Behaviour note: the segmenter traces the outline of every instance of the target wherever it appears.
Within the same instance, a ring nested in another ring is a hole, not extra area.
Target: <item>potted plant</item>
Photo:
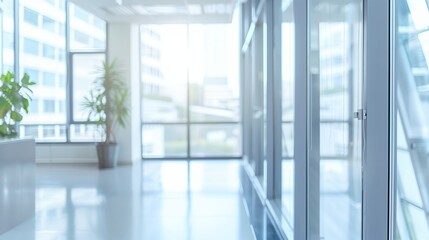
[[[125,127],[127,116],[128,118],[129,111],[126,100],[128,95],[128,90],[121,80],[121,74],[118,68],[116,60],[109,62],[103,62],[96,70],[98,77],[94,80],[92,88],[88,96],[84,98],[82,105],[84,110],[88,111],[88,122],[94,122],[103,129],[105,140],[97,144],[97,152],[99,164],[99,168],[111,168],[116,166],[119,152],[119,147],[115,140],[114,131],[117,125]]]
[[[30,81],[29,75],[25,73],[21,80],[15,81],[15,75],[10,72],[5,73],[7,74],[2,74],[0,78],[0,138],[12,138],[17,137],[17,132],[16,125],[23,120],[23,111],[28,112],[29,105],[31,98],[32,90],[29,88],[36,83]]]

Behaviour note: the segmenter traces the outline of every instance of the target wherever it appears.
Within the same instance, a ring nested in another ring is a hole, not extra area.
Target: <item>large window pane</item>
[[[429,205],[429,173],[426,168],[429,160],[429,120],[428,116],[429,104],[428,88],[429,84],[429,34],[427,30],[429,26],[429,8],[425,0],[396,0],[395,20],[395,40],[394,67],[395,99],[393,103],[396,120],[391,128],[392,134],[397,139],[392,139],[396,147],[393,149],[396,163],[396,211],[396,239],[409,239],[416,240],[429,239],[429,223],[428,219]]]
[[[237,57],[231,57],[229,53],[234,52],[235,44],[232,27],[228,24],[218,25],[176,24],[178,25],[142,25],[140,29],[141,49],[141,109],[143,129],[143,158],[159,157],[224,157],[241,156],[241,133],[236,131],[239,124],[239,94]],[[179,132],[179,137],[173,137],[172,132]],[[161,139],[161,143],[156,142],[155,139]],[[187,137],[188,131],[191,136]],[[208,123],[203,125],[197,123]]]
[[[70,3],[70,47],[73,50],[80,50],[97,49],[104,50],[106,47],[106,22],[103,20],[72,3]]]
[[[207,121],[211,122],[222,121],[239,121],[239,102],[238,59],[236,47],[238,35],[234,32],[234,28],[232,24],[225,24],[197,25],[189,25],[189,83],[190,104],[189,108],[191,121]]]
[[[30,104],[30,113],[23,119],[21,136],[29,136],[33,134],[37,141],[65,141],[66,134],[65,130],[66,118],[65,106],[66,100],[66,89],[65,85],[56,84],[57,76],[66,76],[66,60],[57,56],[65,55],[66,43],[66,38],[58,32],[65,32],[65,23],[66,19],[65,8],[53,8],[43,0],[34,0],[30,1],[20,0],[19,3],[20,12],[23,13],[20,17],[20,30],[19,35],[22,42],[19,50],[20,60],[20,75],[27,73],[32,81],[37,83],[33,88],[35,101]],[[62,26],[57,33],[52,31],[52,25]],[[36,25],[38,27],[37,32],[33,29]],[[43,26],[39,24],[43,18]],[[50,124],[44,125],[36,126],[39,124]],[[49,16],[49,18],[41,16]]]
[[[14,72],[14,16],[14,0],[3,0],[3,8],[2,31],[3,46],[2,51],[3,55],[2,64],[3,64],[2,68],[3,72],[8,72],[6,71]]]
[[[191,133],[191,157],[214,157],[218,156],[222,157],[231,156],[241,156],[241,136],[240,125],[236,124],[193,124],[190,129]]]
[[[33,87],[33,101],[30,105],[29,112],[21,124],[20,131],[20,136],[34,136],[36,141],[53,142],[70,140],[75,141],[87,141],[92,130],[85,131],[81,130],[74,132],[75,127],[66,126],[67,113],[66,102],[67,79],[66,52],[66,0],[3,0],[2,11],[2,72],[10,71],[14,72],[14,62],[15,50],[19,56],[19,79],[26,73],[30,76],[30,80],[37,84]],[[70,12],[71,38],[86,39],[84,44],[71,41],[72,50],[89,50],[104,51],[106,44],[106,22],[87,12],[70,3]],[[18,5],[19,19],[19,48],[15,49],[14,34],[14,5]],[[75,37],[72,31],[78,31],[82,34]],[[83,140],[82,135],[88,138]],[[68,135],[71,139],[66,139]]]
[[[94,87],[94,82],[99,75],[99,73],[97,73],[97,69],[101,67],[105,59],[105,53],[86,53],[84,54],[72,54],[72,91],[73,117],[73,121],[79,121],[83,122],[88,120],[88,112],[82,108],[82,104],[85,97],[89,97],[90,90]]]
[[[143,150],[142,148],[144,158],[150,158],[173,157],[186,157],[188,145],[187,144],[187,130],[186,125],[180,124],[163,125],[159,124],[148,124],[143,126],[142,130]]]
[[[361,0],[356,0],[344,2],[332,1],[311,0],[309,9],[310,39],[309,77],[310,81],[308,92],[310,96],[309,103],[309,140],[308,144],[310,163],[309,203],[311,207],[309,214],[310,235],[318,239],[334,240],[338,239],[361,240],[362,227],[362,122],[352,117],[354,112],[361,108],[362,103],[363,67],[363,28],[362,24],[363,14],[363,4]]]
[[[186,25],[171,25],[149,26],[145,25],[141,27],[142,54],[141,58],[142,100],[142,118],[143,122],[182,122],[187,121],[187,45],[187,30]]]
[[[293,228],[294,198],[294,115],[295,71],[295,26],[294,18],[293,1],[283,0],[282,2],[281,15],[281,59],[279,63],[281,68],[282,102],[282,154],[284,158],[282,162],[282,169],[281,173],[282,185],[282,191],[281,200],[283,209],[283,213],[289,225]]]

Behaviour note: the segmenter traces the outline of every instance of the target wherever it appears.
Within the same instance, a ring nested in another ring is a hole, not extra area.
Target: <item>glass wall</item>
[[[245,162],[246,172],[277,225],[288,239],[402,239],[429,239],[429,176],[428,172],[429,148],[429,120],[427,114],[429,107],[429,3],[424,0],[365,1],[330,1],[311,0],[307,1],[265,1],[261,6],[259,1],[246,1],[241,4],[242,20],[242,50],[241,57],[243,98],[244,154],[249,161]],[[263,104],[266,133],[261,138],[259,122],[255,120],[261,91],[267,100]],[[262,47],[265,51],[261,60],[267,79],[267,90],[264,84],[258,84],[259,79],[258,62],[261,57],[258,51]],[[265,25],[263,41],[258,41],[258,24],[262,17]],[[280,102],[277,82],[281,81],[281,116],[276,109],[276,103]],[[268,148],[266,157],[258,154],[255,148]],[[282,161],[280,166],[276,152],[281,142]],[[281,198],[281,206],[278,210],[272,203],[277,203]],[[281,140],[275,137],[281,128]],[[266,165],[266,171],[261,172],[260,167]],[[394,188],[389,188],[389,180]],[[274,87],[270,88],[272,79]],[[276,114],[271,115],[272,108]]]
[[[241,21],[242,23],[240,35],[241,35],[240,44],[242,44],[241,69],[241,74],[240,79],[241,79],[242,104],[243,128],[243,154],[246,160],[253,169],[255,169],[256,165],[253,148],[253,133],[252,127],[253,123],[251,119],[253,119],[253,114],[252,107],[250,103],[253,102],[253,94],[248,94],[252,92],[252,79],[254,76],[254,70],[253,59],[254,59],[253,46],[252,39],[247,38],[251,27],[252,19],[252,5],[254,1],[247,1],[242,4],[241,15]]]
[[[429,79],[429,8],[425,0],[396,0],[395,19],[395,45],[394,64],[395,68],[394,75],[394,111],[392,125],[392,135],[397,137],[393,139],[394,147],[393,155],[396,166],[396,180],[395,184],[396,196],[396,239],[414,239],[418,240],[429,239],[429,224],[428,220],[429,204],[429,174],[427,170],[429,147],[429,119],[427,113],[429,109],[429,97],[428,93]]]
[[[141,110],[143,125],[142,131],[143,157],[186,157],[188,154],[188,132],[186,124],[188,120],[187,69],[187,29],[186,25],[163,25],[161,26],[151,25],[141,27],[141,49],[142,111]]]
[[[188,82],[189,105],[188,105],[190,128],[190,155],[193,157],[207,157],[214,156],[218,157],[227,156],[241,156],[241,143],[240,108],[239,99],[240,101],[238,70],[238,41],[236,32],[233,24],[212,24],[208,25],[192,24],[188,26],[188,74],[189,84]]]
[[[67,72],[66,57],[66,40],[65,35],[66,9],[64,4],[59,4],[60,1],[28,0],[19,0],[19,40],[20,44],[19,53],[19,69],[21,78],[26,73],[29,75],[31,80],[37,84],[33,87],[34,94],[29,114],[24,119],[20,130],[20,134],[26,136],[35,136],[39,141],[62,142],[66,141],[66,125],[67,121],[66,104],[66,78]]]
[[[363,16],[362,1],[358,0],[341,3],[337,1],[327,1],[311,0],[310,5],[310,38],[309,81],[309,148],[310,174],[309,179],[310,183],[309,198],[311,208],[309,218],[310,235],[318,239],[361,239],[362,227],[362,129],[362,113],[357,113],[362,104],[363,66],[363,29],[362,22]]]
[[[295,81],[295,29],[294,18],[293,1],[287,0],[282,0],[281,15],[281,61],[279,65],[281,69],[282,95],[282,164],[281,176],[282,180],[282,192],[281,196],[283,212],[289,225],[293,228],[294,196],[294,113],[295,109],[294,105]]]
[[[204,25],[193,24],[189,25],[141,25],[141,41],[142,121],[142,128],[143,158],[164,158],[209,157],[241,157],[241,133],[239,121],[239,106],[238,58],[233,53],[238,51],[233,25],[229,24],[218,24]]]
[[[248,51],[252,51],[251,68],[245,70],[247,71],[251,71],[251,78],[245,80],[249,81],[249,86],[251,94],[251,101],[248,102],[251,104],[251,109],[252,121],[251,119],[252,131],[251,146],[252,156],[251,160],[255,174],[259,179],[262,186],[266,185],[265,173],[266,153],[266,133],[267,121],[266,100],[267,80],[263,57],[267,50],[265,42],[266,42],[264,34],[264,20],[262,17],[256,20],[254,33],[250,43]],[[257,1],[252,1],[253,5],[257,3]]]
[[[15,60],[14,51],[14,47],[15,43],[14,38],[15,31],[14,30],[14,0],[3,0],[3,8],[2,27],[3,31],[2,32],[2,55],[3,53],[2,60],[2,65],[3,63],[2,71],[5,72],[9,71],[14,73],[14,64]]]

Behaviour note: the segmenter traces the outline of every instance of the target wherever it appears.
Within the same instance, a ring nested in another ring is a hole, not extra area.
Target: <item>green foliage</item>
[[[15,76],[10,71],[5,74],[1,75],[0,80],[0,138],[8,138],[17,136],[15,125],[20,122],[21,122],[23,118],[22,111],[28,112],[29,104],[31,99],[32,91],[29,87],[36,84],[30,81],[30,78],[26,73],[20,81],[15,81]]]
[[[121,79],[120,73],[117,66],[117,61],[115,60],[110,63],[104,61],[96,70],[99,76],[97,77],[93,83],[93,87],[88,96],[84,97],[82,104],[84,110],[88,111],[88,122],[94,122],[99,126],[103,128],[105,133],[105,142],[108,143],[114,140],[113,131],[117,124],[125,128],[126,120],[129,114],[129,110],[127,104],[128,91]]]

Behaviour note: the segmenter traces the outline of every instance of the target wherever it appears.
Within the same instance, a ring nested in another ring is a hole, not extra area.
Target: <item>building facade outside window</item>
[[[33,101],[30,106],[30,112],[24,119],[19,129],[21,137],[28,136],[35,137],[37,142],[65,142],[72,141],[71,136],[75,126],[68,120],[70,115],[67,98],[69,93],[67,81],[69,77],[71,69],[68,69],[68,54],[72,51],[91,51],[104,52],[106,45],[106,22],[65,0],[4,0],[3,29],[3,72],[10,71],[22,77],[26,72],[36,84],[33,88],[34,92]],[[92,141],[101,139],[85,132],[75,141]],[[87,41],[75,41],[73,34],[78,28]],[[70,26],[70,38],[66,39],[67,26]],[[19,39],[19,46],[15,46],[15,39]],[[19,62],[15,63],[15,56],[19,56]],[[65,21],[69,15],[69,22]],[[85,16],[84,21],[81,16]],[[14,30],[14,26],[19,27]]]

